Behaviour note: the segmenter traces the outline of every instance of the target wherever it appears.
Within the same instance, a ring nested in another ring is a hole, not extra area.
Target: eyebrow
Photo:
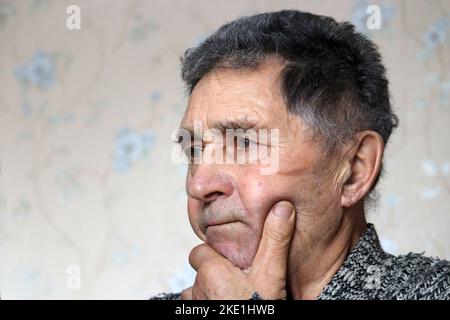
[[[245,131],[251,129],[257,129],[257,125],[255,121],[250,120],[247,118],[241,118],[243,119],[238,119],[222,120],[215,122],[212,125],[209,129],[216,129],[225,134],[227,130],[231,129],[233,130],[242,129]],[[183,127],[183,126],[179,128],[182,129],[189,131],[191,134],[193,138],[194,136],[194,130],[190,127]],[[200,139],[203,137],[199,137]]]
[[[256,128],[256,123],[246,118],[242,119],[238,119],[219,121],[214,123],[212,127],[222,132],[223,133],[225,133],[227,129],[231,129],[235,130],[240,129],[247,130]]]

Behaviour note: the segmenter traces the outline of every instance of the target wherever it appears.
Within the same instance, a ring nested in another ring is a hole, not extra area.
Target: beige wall
[[[367,4],[363,1],[100,1],[5,1],[0,2],[0,291],[3,298],[146,298],[162,290],[173,290],[188,285],[193,276],[187,264],[188,251],[197,243],[188,223],[185,207],[184,178],[186,168],[174,166],[170,160],[170,134],[177,126],[185,106],[179,71],[179,57],[187,47],[194,44],[221,24],[240,15],[284,8],[294,8],[333,16],[339,20],[352,20],[363,28]],[[382,8],[382,29],[369,32],[370,36],[380,47],[388,69],[394,105],[402,121],[387,151],[385,177],[380,186],[381,198],[377,207],[369,213],[369,219],[375,222],[387,250],[394,253],[413,251],[450,258],[450,51],[450,1],[374,1]],[[69,31],[66,27],[66,6],[74,3],[81,7],[81,30]],[[67,289],[67,268],[75,264],[81,269],[81,290]],[[129,154],[124,147],[129,144],[135,148]]]

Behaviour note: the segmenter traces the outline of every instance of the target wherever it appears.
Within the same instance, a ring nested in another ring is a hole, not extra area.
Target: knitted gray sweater
[[[318,298],[322,300],[337,299],[341,300],[370,299],[406,299],[410,300],[425,299],[450,299],[450,262],[436,258],[425,257],[420,254],[410,253],[406,255],[396,256],[384,252],[380,244],[377,234],[373,225],[368,223],[366,230],[339,270],[325,287]],[[151,299],[165,300],[180,299],[180,293],[173,294],[162,294]]]

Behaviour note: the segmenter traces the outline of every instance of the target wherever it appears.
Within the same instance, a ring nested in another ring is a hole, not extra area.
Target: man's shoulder
[[[442,259],[424,256],[423,254],[412,253],[396,256],[385,252],[381,246],[378,236],[373,225],[369,224],[365,232],[342,266],[330,282],[325,287],[318,299],[392,299],[396,300],[439,299],[450,299],[450,262]]]
[[[434,257],[429,257],[416,253],[410,253],[405,255],[401,255],[394,257],[389,279],[390,283],[395,284],[391,290],[388,290],[386,298],[403,299],[450,299],[450,261],[445,260]]]
[[[155,296],[150,298],[149,300],[181,300],[181,293],[161,293]]]

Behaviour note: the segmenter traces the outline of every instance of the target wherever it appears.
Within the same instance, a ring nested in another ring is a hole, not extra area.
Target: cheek
[[[253,179],[249,179],[240,183],[238,187],[241,200],[244,207],[247,213],[247,219],[251,222],[254,227],[259,226],[266,216],[268,211],[264,209],[266,209],[267,205],[266,201],[267,191],[262,182],[258,177]],[[261,229],[258,227],[254,229]]]
[[[248,175],[253,178],[246,180],[239,185],[239,190],[242,202],[248,213],[248,218],[255,228],[261,231],[267,215],[271,209],[278,201],[285,200],[290,201],[294,203],[295,199],[295,195],[294,188],[283,179],[283,177],[272,176]]]

